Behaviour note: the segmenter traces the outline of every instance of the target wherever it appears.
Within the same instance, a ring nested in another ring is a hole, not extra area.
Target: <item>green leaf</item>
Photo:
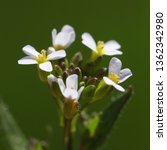
[[[89,130],[90,137],[93,137],[95,133],[96,129],[97,128],[100,121],[100,115],[98,115],[89,120],[87,126]]]
[[[17,125],[14,119],[9,111],[7,107],[2,101],[0,98],[0,150],[28,150],[28,143],[25,137]]]
[[[83,142],[86,144],[85,149],[88,150],[97,149],[105,143],[106,139],[113,127],[115,123],[118,118],[121,111],[125,105],[129,100],[132,94],[132,89],[130,86],[127,91],[119,97],[114,99],[103,112],[101,117],[101,121],[98,126],[95,134],[93,138],[90,137],[89,139],[87,136],[87,142]]]
[[[43,150],[41,145],[39,144],[37,144],[35,148],[35,150]]]

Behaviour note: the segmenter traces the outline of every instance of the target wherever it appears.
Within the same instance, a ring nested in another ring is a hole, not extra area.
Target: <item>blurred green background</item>
[[[86,0],[82,1],[76,0],[61,1],[59,0],[37,1],[15,0],[17,1],[1,1],[0,8],[0,41],[1,45],[0,56],[0,95],[8,105],[22,130],[28,138],[35,137],[44,140],[49,140],[52,142],[51,146],[52,150],[60,149],[62,142],[62,132],[58,126],[57,116],[53,100],[49,94],[48,89],[39,81],[35,66],[22,66],[17,64],[17,60],[23,56],[22,47],[29,44],[40,50],[51,45],[51,32],[52,28],[57,28],[59,31],[64,24],[69,24],[73,26],[77,34],[77,41],[68,49],[67,54],[69,58],[77,51],[80,50],[84,52],[85,60],[91,51],[83,45],[81,43],[81,34],[86,31],[91,33],[95,38],[97,40],[102,40],[106,41],[112,39],[118,40],[122,47],[123,55],[118,57],[123,61],[123,67],[130,67],[134,76],[122,85],[126,88],[129,84],[133,85],[135,92],[131,101],[124,110],[122,116],[116,124],[114,130],[103,149],[106,150],[149,150],[149,0],[143,0],[138,1],[132,0],[105,0],[101,1],[93,0]],[[105,61],[103,61],[103,66],[108,65],[110,57],[106,57]],[[54,131],[48,133],[48,129]]]

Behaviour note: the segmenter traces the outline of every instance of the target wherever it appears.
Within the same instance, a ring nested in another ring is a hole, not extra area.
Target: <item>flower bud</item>
[[[93,60],[91,60],[85,65],[84,70],[85,74],[88,75],[94,76],[99,66],[102,59],[102,56],[99,56],[97,59]]]
[[[73,57],[71,60],[71,61],[75,66],[79,66],[82,62],[83,61],[83,57],[81,53],[82,52],[77,52]]]
[[[75,114],[79,111],[79,102],[77,100],[67,99],[66,99],[64,103],[64,115],[66,119],[72,119]]]
[[[79,87],[85,86],[85,82],[83,81],[79,83]]]
[[[73,63],[70,63],[69,68],[73,70],[75,67]]]
[[[101,80],[96,89],[94,96],[94,100],[92,101],[102,99],[103,98],[112,92],[112,88],[113,90],[112,86],[108,86],[104,81],[105,80]]]
[[[93,98],[96,87],[94,85],[90,85],[88,86],[83,90],[80,100],[81,105],[84,106],[84,105],[89,103]]]
[[[47,78],[48,83],[50,90],[52,94],[55,98],[61,97],[61,92],[58,85],[57,80],[57,79],[54,75],[50,74]]]
[[[96,75],[96,77],[101,78],[104,76],[107,76],[107,68],[99,68],[101,69],[97,70]]]
[[[63,74],[63,80],[67,80],[66,79],[69,75],[68,71],[64,71]]]
[[[88,78],[87,76],[83,76],[83,81],[86,82],[87,82]]]
[[[62,76],[63,74],[63,72],[60,66],[59,65],[55,65],[54,68],[56,76]]]
[[[98,79],[99,78],[93,77],[92,77],[88,79],[87,84],[88,85],[95,85]]]
[[[78,75],[79,82],[82,78],[82,72],[80,68],[78,67],[76,67],[74,71],[75,72],[73,73]]]
[[[66,69],[66,65],[65,62],[61,62],[60,67],[61,65],[62,70],[65,70]]]

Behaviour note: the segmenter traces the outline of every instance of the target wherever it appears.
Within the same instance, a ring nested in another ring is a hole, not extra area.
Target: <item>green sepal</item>
[[[80,98],[81,108],[82,110],[82,106],[83,107],[91,101],[94,95],[94,94],[96,87],[94,85],[90,85],[86,87],[83,91]]]
[[[96,62],[100,60],[101,60],[102,56],[98,55],[96,52],[92,51],[90,58],[90,60],[88,61],[92,62]]]
[[[72,119],[74,116],[79,110],[79,102],[77,100],[67,99],[66,99],[64,103],[64,117],[67,119]]]
[[[94,101],[104,98],[109,94],[112,92],[113,88],[113,87],[108,85],[103,81],[105,80],[101,80],[98,85],[95,92],[93,100]]]

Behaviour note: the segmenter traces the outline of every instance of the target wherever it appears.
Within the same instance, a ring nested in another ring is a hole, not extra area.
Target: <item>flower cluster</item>
[[[116,55],[121,55],[123,51],[120,51],[121,46],[117,41],[113,40],[107,41],[108,42],[99,41],[96,43],[92,36],[88,33],[83,33],[81,37],[83,44],[92,50],[91,56],[87,62],[84,63],[82,53],[78,52],[74,55],[70,61],[66,58],[66,54],[67,50],[70,46],[75,40],[76,35],[74,29],[69,25],[64,25],[59,33],[56,29],[52,29],[52,46],[46,49],[42,49],[40,53],[33,47],[29,45],[23,46],[23,52],[28,55],[18,60],[18,64],[28,65],[31,64],[37,64],[39,74],[40,78],[43,82],[47,83],[53,96],[54,96],[56,100],[63,104],[64,116],[69,119],[73,117],[78,111],[94,101],[104,98],[111,93],[114,88],[124,93],[125,89],[121,86],[119,84],[123,82],[131,76],[132,76],[131,70],[127,68],[121,70],[122,62],[118,58],[114,57],[111,58],[108,68],[99,67],[99,63],[102,61],[103,55],[111,56]]]

